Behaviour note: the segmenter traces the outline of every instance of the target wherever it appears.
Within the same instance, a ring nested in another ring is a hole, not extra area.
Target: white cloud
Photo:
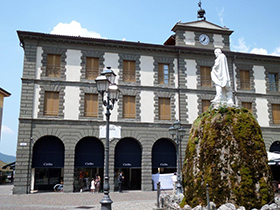
[[[242,37],[238,39],[238,45],[234,45],[232,46],[234,51],[242,52],[247,53],[249,52],[250,46],[247,46],[245,41],[244,37]]]
[[[4,125],[2,125],[2,130],[1,128],[3,135],[4,133],[7,134],[14,134],[15,132],[11,129],[8,127]]]
[[[277,47],[271,55],[278,56],[280,56],[280,47]]]
[[[223,10],[218,11],[217,7],[216,9],[218,13],[218,15],[220,19],[221,26],[225,26],[224,23],[224,17],[223,19],[224,15],[224,8],[221,9]]]
[[[72,22],[68,24],[69,23],[60,23],[55,26],[51,32],[51,34],[67,35],[76,36],[89,37],[98,38],[102,38],[100,34],[96,32],[90,31],[85,28],[82,28],[82,27],[80,23],[74,20]]]
[[[266,49],[260,48],[255,48],[251,50],[250,53],[254,54],[267,55],[268,55],[268,51]]]

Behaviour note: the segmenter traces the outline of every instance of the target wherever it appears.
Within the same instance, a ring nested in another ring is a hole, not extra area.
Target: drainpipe
[[[234,63],[236,59],[236,55],[234,52],[232,63],[232,72],[233,86],[233,100],[235,105],[237,105],[236,102],[237,101],[236,98],[236,93],[237,89],[236,91],[235,80],[235,74],[234,67]]]
[[[179,119],[177,120],[181,121],[181,117],[180,106],[180,97],[181,99],[180,94],[180,73],[179,62],[181,50],[179,49],[178,48],[177,57],[177,63],[178,79],[178,89],[177,87],[178,95],[178,107]]]

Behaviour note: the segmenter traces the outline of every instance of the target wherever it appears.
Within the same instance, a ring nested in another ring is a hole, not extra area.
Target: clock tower
[[[191,22],[182,23],[179,20],[171,30],[176,33],[170,37],[164,44],[165,45],[185,46],[188,47],[201,48],[212,49],[219,48],[223,50],[230,50],[230,35],[234,32],[226,27],[222,27],[207,21],[204,16],[206,11],[201,8],[201,2],[199,2],[200,11],[198,9],[198,18],[199,20]]]

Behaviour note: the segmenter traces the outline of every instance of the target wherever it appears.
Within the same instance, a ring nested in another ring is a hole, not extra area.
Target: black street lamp
[[[181,142],[186,132],[186,130],[182,128],[180,121],[175,121],[171,127],[169,128],[169,132],[172,137],[172,140],[173,138],[175,142],[176,140],[177,148],[177,180],[176,189],[177,189],[176,193],[177,195],[182,193],[181,175],[181,160],[180,156],[181,156],[180,152]]]
[[[110,114],[111,116],[110,110],[113,110],[114,105],[116,101],[118,101],[119,94],[120,92],[117,85],[115,83],[114,84],[116,75],[111,69],[111,67],[108,67],[101,73],[102,74],[95,79],[97,85],[97,89],[100,94],[101,94],[102,98],[103,104],[106,108],[106,134],[105,155],[105,168],[104,183],[103,187],[104,193],[102,200],[100,201],[101,205],[101,210],[111,210],[111,204],[114,202],[110,199],[109,192],[110,188],[109,183],[109,126]]]

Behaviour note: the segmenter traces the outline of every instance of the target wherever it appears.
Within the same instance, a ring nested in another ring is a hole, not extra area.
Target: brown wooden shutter
[[[89,57],[87,57],[86,60],[86,79],[93,80],[95,80],[98,75],[99,75],[99,58]]]
[[[252,113],[252,103],[250,102],[242,102],[242,106],[247,109],[250,110],[248,111]]]
[[[60,77],[61,60],[61,55],[49,54],[47,56],[47,63],[46,76],[51,77]]]
[[[96,94],[85,94],[85,109],[84,116],[89,117],[97,117],[98,115],[98,95]]]
[[[272,104],[271,107],[272,105],[272,110],[273,124],[280,124],[280,104]]]
[[[47,91],[45,92],[44,109],[44,115],[56,116],[58,115],[59,107],[59,93],[57,92],[51,92]]]
[[[136,110],[135,101],[135,96],[123,96],[123,118],[127,118],[134,119],[135,117]]]
[[[162,120],[170,120],[171,118],[171,113],[170,102],[170,98],[159,98],[159,119]]]
[[[211,102],[210,104],[210,100],[202,100],[202,112],[204,112],[208,110],[210,106]]]
[[[239,71],[240,77],[240,89],[245,90],[250,90],[250,72],[247,70],[241,70]]]
[[[158,65],[158,84],[164,84],[164,65],[160,63]]]
[[[126,82],[135,82],[135,61],[131,61],[125,60],[123,62],[123,81]]]
[[[201,86],[206,87],[210,87],[212,86],[211,75],[211,67],[203,66],[200,67],[201,82]]]

